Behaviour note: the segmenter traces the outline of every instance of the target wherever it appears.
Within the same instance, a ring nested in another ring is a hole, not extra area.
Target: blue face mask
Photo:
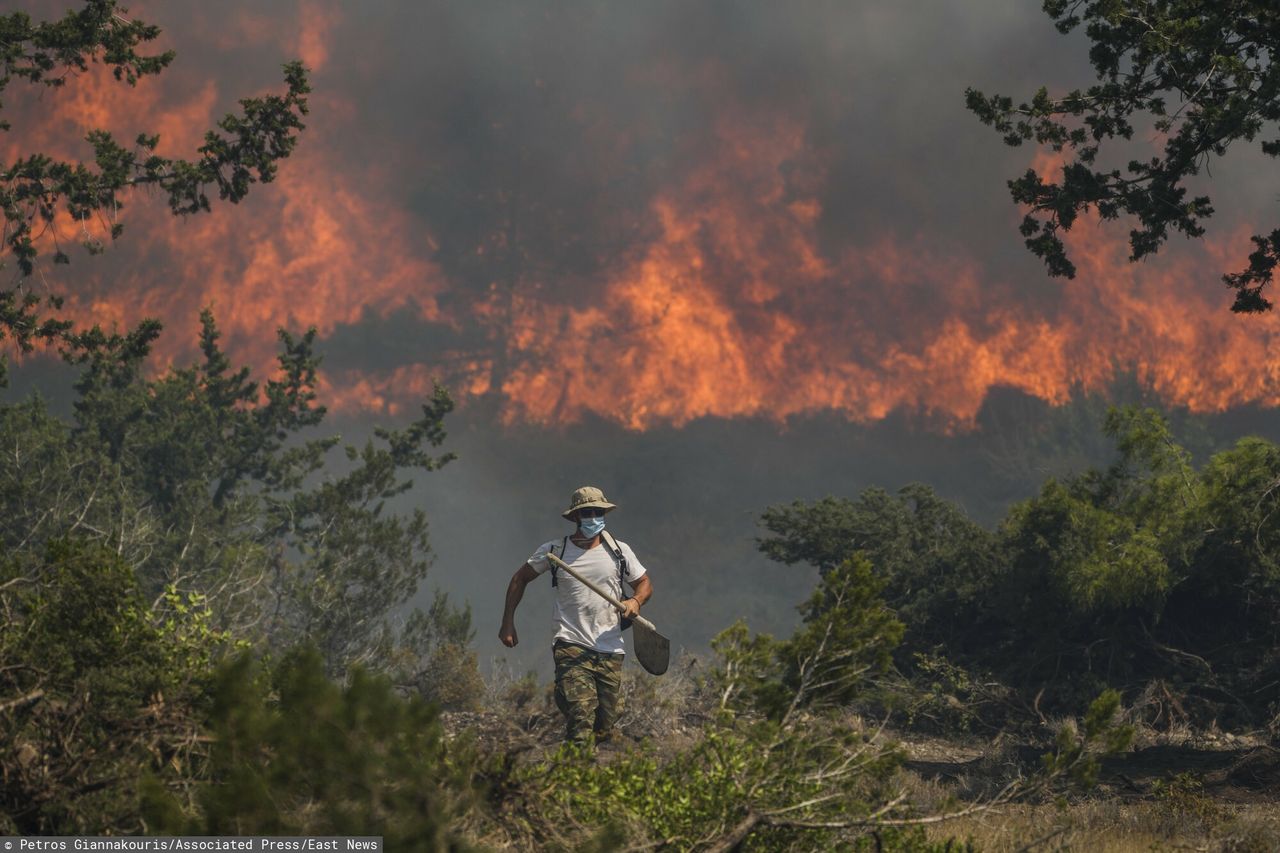
[[[581,518],[578,523],[581,534],[587,538],[593,538],[601,533],[605,528],[605,520],[603,516],[594,516],[596,517]]]

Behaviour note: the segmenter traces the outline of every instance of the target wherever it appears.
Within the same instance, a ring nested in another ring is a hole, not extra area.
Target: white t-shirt
[[[557,627],[555,638],[606,653],[620,653],[625,651],[619,613],[612,605],[567,572],[560,569],[556,573],[557,583],[553,615]],[[619,600],[629,597],[623,590],[618,566],[602,542],[585,551],[568,539],[563,556],[558,553],[564,539],[543,543],[527,562],[539,575],[547,572],[552,565],[546,554],[553,548],[565,563]],[[626,543],[617,540],[617,545],[627,564],[626,581],[632,585],[647,571]]]

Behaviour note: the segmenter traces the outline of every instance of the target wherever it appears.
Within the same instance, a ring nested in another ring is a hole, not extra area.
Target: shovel
[[[645,670],[654,675],[661,675],[667,671],[670,652],[670,641],[659,633],[653,623],[638,614],[633,620],[632,632],[637,660]],[[622,604],[605,590],[585,578],[555,555],[548,552],[547,557],[552,561],[620,611],[624,609]]]

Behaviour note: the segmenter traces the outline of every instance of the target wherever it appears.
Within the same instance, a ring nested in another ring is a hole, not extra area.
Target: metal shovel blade
[[[668,669],[670,653],[670,641],[656,631],[652,624],[637,619],[633,623],[631,632],[637,660],[645,670],[656,676],[664,674]]]

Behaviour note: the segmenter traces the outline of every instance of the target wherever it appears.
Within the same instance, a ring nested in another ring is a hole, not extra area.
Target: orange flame
[[[88,237],[108,242],[109,225],[117,219],[125,225],[123,248],[98,259],[76,258],[69,269],[42,263],[39,278],[57,292],[66,293],[66,315],[80,324],[127,328],[145,317],[156,317],[179,330],[192,328],[202,307],[212,306],[224,332],[224,344],[240,359],[269,369],[274,358],[276,328],[317,328],[322,336],[371,314],[382,317],[407,309],[429,322],[440,319],[434,298],[443,280],[430,258],[431,240],[408,232],[404,216],[365,194],[371,175],[350,173],[317,148],[301,145],[271,185],[262,188],[236,209],[216,205],[213,213],[181,218],[171,216],[161,198],[144,189],[126,195],[124,208],[97,221],[75,222],[62,214],[40,239],[49,252],[55,240],[64,249]],[[62,89],[39,93],[39,123],[7,144],[6,158],[39,149],[63,157],[85,157],[85,151],[68,143],[95,127],[107,128],[126,141],[143,128],[161,133],[160,152],[189,157],[224,110],[213,83],[207,83],[191,98],[169,106],[162,87],[149,80],[131,89],[97,66]],[[317,15],[318,21],[302,31],[299,44],[315,63],[323,62],[334,17]],[[158,354],[168,364],[191,353],[192,336],[177,330],[160,338]],[[319,102],[331,120],[348,112],[341,100],[329,95]]]
[[[971,426],[989,390],[1010,386],[1053,403],[1065,403],[1074,388],[1103,388],[1119,368],[1132,367],[1167,400],[1200,411],[1219,411],[1241,403],[1280,404],[1280,371],[1268,355],[1280,318],[1239,318],[1226,312],[1226,289],[1214,289],[1218,270],[1244,254],[1214,242],[1191,270],[1169,262],[1137,266],[1127,263],[1122,237],[1083,218],[1068,239],[1081,271],[1077,280],[1065,284],[1052,319],[998,282],[985,281],[981,267],[968,257],[950,257],[906,241],[849,247],[837,261],[823,261],[814,226],[819,213],[815,199],[788,200],[777,179],[786,160],[801,156],[795,132],[783,128],[751,150],[738,133],[724,133],[725,152],[715,167],[674,198],[661,199],[653,207],[663,233],[639,261],[607,282],[600,311],[567,310],[567,332],[550,348],[517,336],[516,346],[526,350],[525,366],[502,386],[514,418],[569,421],[590,412],[637,429],[705,417],[759,416],[778,419],[833,409],[856,421],[878,420],[898,408],[920,411],[950,427]],[[921,285],[934,302],[915,306],[902,295]]]
[[[620,255],[586,305],[558,302],[550,286],[475,301],[443,299],[454,287],[432,260],[436,245],[406,213],[367,189],[387,184],[324,148],[324,130],[308,135],[277,181],[237,209],[175,221],[156,199],[135,198],[125,211],[127,247],[100,264],[73,264],[68,311],[77,321],[126,327],[147,315],[189,329],[201,307],[213,305],[234,358],[262,367],[271,365],[276,327],[317,327],[322,334],[405,311],[432,323],[489,332],[485,343],[449,354],[450,364],[407,357],[391,369],[323,373],[321,395],[335,410],[397,413],[427,396],[437,375],[463,398],[500,394],[508,420],[567,424],[591,414],[637,430],[701,418],[761,417],[778,420],[831,410],[863,423],[906,408],[952,429],[971,425],[992,388],[1011,387],[1058,405],[1076,388],[1102,389],[1120,368],[1131,367],[1168,401],[1207,413],[1243,404],[1280,405],[1280,365],[1268,354],[1280,328],[1280,314],[1243,318],[1227,313],[1228,292],[1215,286],[1218,274],[1245,256],[1247,232],[1201,246],[1190,260],[1128,264],[1122,232],[1081,218],[1068,240],[1080,273],[1047,309],[955,246],[934,246],[922,236],[870,234],[833,249],[821,234],[822,152],[811,149],[803,125],[783,117],[726,108],[704,166],[651,202],[655,238]],[[21,136],[27,150],[54,150],[93,126],[158,129],[168,152],[190,152],[218,115],[221,94],[212,82],[173,105],[154,84],[132,89],[90,74],[41,106],[42,123]],[[326,7],[306,3],[295,46],[314,67],[326,62],[338,17]],[[178,331],[161,339],[161,359],[171,363],[191,352],[189,338]],[[352,107],[329,94],[312,122],[340,122]],[[236,32],[271,40],[266,21],[243,15],[232,20]],[[59,222],[59,231],[73,233],[85,223]],[[1035,168],[1051,170],[1056,163],[1042,157]]]

